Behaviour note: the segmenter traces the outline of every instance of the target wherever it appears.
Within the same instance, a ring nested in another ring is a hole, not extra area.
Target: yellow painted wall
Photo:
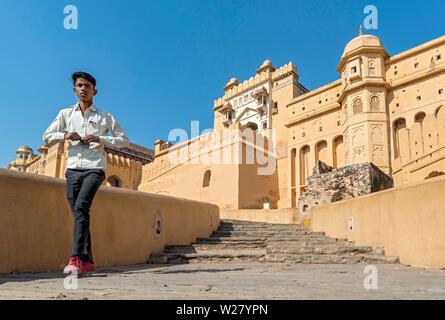
[[[280,208],[289,208],[290,206],[291,197],[289,193],[289,180],[288,155],[288,141],[289,131],[285,124],[288,117],[286,107],[289,102],[296,97],[304,93],[302,89],[298,85],[298,76],[296,67],[294,65],[294,73],[290,74],[284,78],[277,77],[273,83],[272,97],[273,101],[277,103],[278,110],[276,114],[273,115],[272,122],[272,127],[275,132],[276,136],[277,173],[278,183],[278,199],[279,197],[278,206]]]
[[[424,179],[434,172],[441,173],[445,173],[445,107],[439,107],[431,114],[424,113],[424,120],[413,123],[411,127],[399,128],[393,133],[393,144],[397,146],[398,153],[393,162],[394,169],[393,173],[396,186],[416,181],[420,181]],[[408,123],[403,118],[407,127]]]
[[[94,260],[99,267],[114,265],[127,265],[145,263],[150,254],[161,252],[165,245],[188,244],[197,238],[209,236],[219,226],[219,209],[216,205],[195,201],[116,188],[101,187],[94,201],[91,212],[91,224]],[[23,173],[1,169],[0,177],[0,273],[18,272],[18,271],[41,272],[62,270],[70,256],[72,232],[72,219],[68,203],[65,199],[65,180],[35,174]],[[154,224],[156,212],[160,212],[162,223],[162,232],[158,239],[155,235]]]
[[[215,165],[193,164],[182,164],[168,171],[152,180],[143,182],[139,187],[139,191],[182,197],[197,200],[202,200],[216,204],[222,207],[238,207],[238,186],[239,182],[238,175],[238,165]],[[204,174],[210,169],[211,175],[209,186],[203,187]]]
[[[252,146],[251,142],[241,142],[241,137],[234,133],[234,135],[220,136],[215,135],[213,140],[204,134],[192,140],[187,141],[164,150],[157,154],[154,162],[143,166],[143,173],[142,182],[138,190],[142,191],[169,195],[204,201],[216,204],[222,208],[262,208],[264,202],[269,202],[274,209],[277,205],[278,197],[276,175],[276,158],[270,157],[272,175],[259,175],[259,168],[267,168],[267,164],[262,166],[261,161],[255,161],[257,157],[256,151]],[[203,186],[204,177],[207,171],[211,173],[209,186]],[[246,161],[246,154],[252,155],[252,162]],[[183,161],[177,161],[179,155],[183,155]],[[242,158],[238,157],[240,149],[242,153]],[[199,150],[195,154],[193,150]]]
[[[267,223],[280,224],[300,224],[300,219],[299,210],[296,208],[288,208],[286,209],[268,210],[266,209],[262,210],[244,209],[246,210],[234,209],[221,209],[220,214],[221,219],[238,220]]]
[[[287,114],[288,120],[286,124],[289,128],[289,155],[288,159],[289,171],[289,181],[288,186],[292,201],[290,207],[296,206],[297,199],[302,193],[306,185],[306,178],[312,174],[312,170],[318,158],[329,165],[334,165],[335,151],[335,140],[343,137],[343,132],[344,114],[337,100],[340,93],[340,88],[341,82],[338,80],[327,85],[294,99],[287,107]],[[337,157],[337,164],[344,164],[344,154],[340,153]],[[304,159],[302,154],[305,147],[309,147],[309,151]]]
[[[384,246],[387,256],[398,256],[402,264],[435,268],[445,268],[445,177],[441,176],[419,184],[413,184],[383,191],[359,198],[312,208],[312,227],[314,231],[324,231],[330,236],[341,238],[346,238],[358,245]],[[349,230],[350,219],[352,219],[353,230]]]

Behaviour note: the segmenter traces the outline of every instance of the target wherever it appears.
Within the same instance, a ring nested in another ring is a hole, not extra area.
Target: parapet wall
[[[314,231],[324,231],[327,235],[339,238],[346,238],[358,245],[384,246],[387,256],[398,256],[402,264],[424,267],[445,268],[445,177],[441,176],[419,184],[414,184],[382,191],[354,199],[338,202],[323,206],[311,208],[312,220],[312,227]]]
[[[276,70],[270,73],[264,72],[261,73],[249,78],[248,80],[245,80],[241,83],[228,90],[224,96],[214,100],[214,108],[218,108],[218,107],[223,105],[226,100],[235,95],[248,90],[252,88],[269,80],[273,81],[282,77],[291,72],[297,74],[297,69],[295,65],[291,62],[289,62]]]
[[[94,257],[96,263],[99,267],[114,265],[127,265],[145,263],[151,254],[162,252],[165,245],[188,244],[195,241],[197,237],[207,237],[219,226],[219,209],[216,205],[173,197],[115,188],[101,187],[96,196],[91,211],[91,225]],[[72,232],[72,218],[65,194],[65,180],[1,169],[0,174],[0,273],[21,272],[42,272],[62,270],[70,255]],[[156,223],[160,219],[160,234],[156,230]]]
[[[297,208],[277,209],[235,209],[225,208],[220,210],[221,219],[236,220],[241,220],[255,222],[278,224],[300,224],[300,217],[299,212]]]

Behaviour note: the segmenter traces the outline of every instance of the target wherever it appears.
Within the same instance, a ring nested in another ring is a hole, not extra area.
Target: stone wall
[[[318,205],[344,200],[350,199],[393,187],[393,183],[392,178],[388,176],[372,163],[364,163],[351,165],[339,168],[334,168],[318,160],[313,170],[313,174],[308,177],[308,186],[303,195],[299,197],[298,206],[302,214],[309,211],[311,207]]]

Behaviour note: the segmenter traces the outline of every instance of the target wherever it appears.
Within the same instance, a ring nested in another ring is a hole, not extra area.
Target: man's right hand
[[[67,133],[69,132],[65,133],[64,138],[64,139],[68,140],[77,141],[82,139],[80,135],[76,132]]]

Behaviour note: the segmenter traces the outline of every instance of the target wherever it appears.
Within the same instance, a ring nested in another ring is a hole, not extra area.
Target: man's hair
[[[86,72],[79,71],[74,73],[73,72],[72,77],[73,84],[75,87],[76,81],[78,78],[82,78],[89,81],[90,82],[94,85],[95,88],[96,84],[96,80],[93,76]]]

